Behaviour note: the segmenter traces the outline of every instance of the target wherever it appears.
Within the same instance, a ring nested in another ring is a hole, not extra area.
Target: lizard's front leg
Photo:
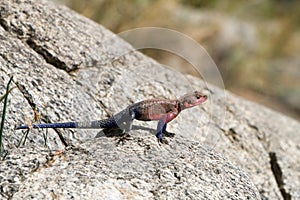
[[[171,135],[175,136],[174,135],[174,134],[167,132],[166,127],[167,129],[167,123],[171,121],[175,118],[176,118],[179,113],[178,109],[176,108],[175,108],[170,112],[166,113],[166,115],[163,115],[159,121],[158,124],[157,128],[157,132],[156,137],[160,140],[158,141],[163,142],[163,138],[163,136],[162,138],[163,133]],[[168,142],[166,141],[164,141],[164,142]]]
[[[159,120],[158,123],[157,128],[157,132],[156,137],[160,140],[158,141],[163,142],[163,132],[167,131],[166,130],[167,125],[166,122],[166,118],[163,118]]]
[[[167,129],[166,131],[167,127],[167,123],[165,123],[162,129],[162,133],[168,133]]]

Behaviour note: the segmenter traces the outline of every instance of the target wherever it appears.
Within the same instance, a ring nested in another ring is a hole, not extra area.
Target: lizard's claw
[[[117,144],[117,145],[124,144],[124,141],[128,140],[132,140],[132,139],[129,133],[126,132],[118,139]]]
[[[163,138],[158,138],[158,143],[165,144],[169,144],[168,140],[167,140]]]

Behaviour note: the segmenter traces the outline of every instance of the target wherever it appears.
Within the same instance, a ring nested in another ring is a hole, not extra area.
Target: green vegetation
[[[29,126],[34,123],[38,124],[41,123],[41,118],[42,118],[37,108],[34,108],[34,115],[33,119],[27,122]],[[23,134],[18,144],[18,147],[22,146],[23,144],[23,147],[26,143],[29,133],[31,129],[30,128],[28,129],[23,131]],[[42,132],[43,137],[44,141],[44,147],[47,148],[48,146],[47,142],[48,138],[48,129],[41,129],[40,132]],[[49,121],[47,109],[46,112],[45,123],[50,123]]]
[[[3,111],[1,120],[0,133],[0,157],[2,154],[2,139],[4,127],[6,111],[7,107],[8,96],[10,92],[11,92],[13,88],[10,89],[10,85],[13,79],[13,77],[12,75],[6,87],[6,92],[0,99],[0,103],[4,99]]]
[[[22,146],[20,145],[25,145],[29,132],[30,129],[26,129],[28,130],[25,130],[19,142],[18,147]]]

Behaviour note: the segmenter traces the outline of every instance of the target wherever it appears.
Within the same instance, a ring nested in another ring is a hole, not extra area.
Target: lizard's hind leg
[[[133,122],[135,116],[134,113],[129,114],[131,115],[126,115],[125,119],[123,119],[122,125],[124,126],[119,128],[123,129],[123,134],[119,140],[118,140],[117,144],[120,145],[118,144],[123,144],[125,140],[130,140],[131,138],[129,132],[131,131]]]
[[[135,118],[135,113],[132,111],[130,111],[129,114],[129,116],[127,116],[125,122],[125,126],[126,126],[124,130],[126,132],[124,133],[129,133],[131,131],[132,127],[133,121]]]

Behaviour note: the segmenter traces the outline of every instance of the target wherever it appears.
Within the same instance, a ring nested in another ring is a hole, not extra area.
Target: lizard
[[[158,121],[157,130],[156,136],[160,142],[163,142],[163,133],[167,133],[167,124],[171,121],[176,118],[181,111],[198,105],[204,102],[209,98],[204,94],[198,91],[193,92],[185,95],[178,99],[169,100],[167,99],[151,99],[138,102],[128,106],[128,107],[116,114],[109,118],[100,120],[83,122],[63,122],[53,123],[39,124],[25,125],[19,126],[15,129],[46,128],[71,128],[92,129],[105,128],[103,129],[112,128],[119,128],[123,130],[123,132],[128,133],[132,128],[133,120],[150,121]]]

